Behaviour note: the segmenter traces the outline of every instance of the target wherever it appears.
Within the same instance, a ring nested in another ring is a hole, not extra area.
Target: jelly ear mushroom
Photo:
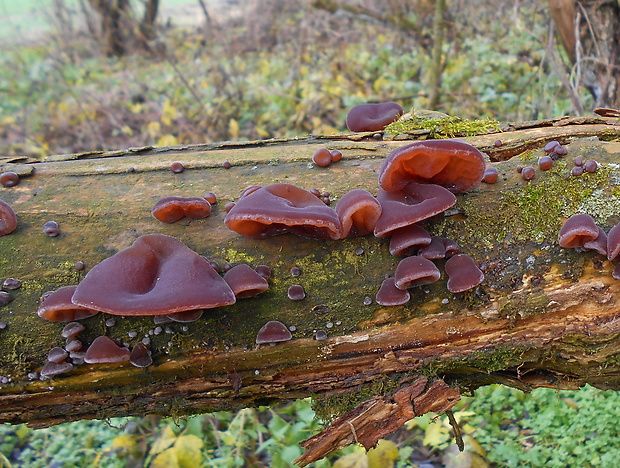
[[[386,158],[380,170],[379,181],[380,187],[389,192],[396,191],[402,189],[411,182],[438,184],[456,193],[463,192],[475,187],[483,178],[486,165],[482,153],[476,148],[460,140],[427,140],[413,143],[399,148],[391,152]]]
[[[375,299],[378,304],[384,306],[393,306],[405,304],[409,301],[411,297],[408,291],[400,289],[396,287],[394,278],[390,277],[383,281],[379,290],[376,295]]]
[[[264,186],[240,197],[237,204],[229,211],[225,219],[225,223],[228,228],[244,236],[256,239],[261,239],[290,232],[303,237],[325,239],[339,239],[341,235],[341,224],[335,211],[320,200],[310,192],[290,184],[281,183]]]
[[[380,189],[377,198],[382,208],[382,213],[375,227],[374,233],[376,237],[386,237],[396,230],[429,218],[438,214],[453,206],[456,202],[456,198],[453,193],[438,185],[430,184],[410,183],[401,190],[390,192]]]
[[[609,233],[607,237],[607,257],[609,260],[613,260],[617,258],[620,254],[620,223],[612,228]]]
[[[12,233],[16,229],[17,225],[17,218],[14,211],[8,204],[1,200],[0,201],[0,236],[6,235]]]
[[[157,219],[165,223],[173,223],[185,217],[196,219],[203,219],[208,217],[211,213],[211,205],[206,199],[197,197],[190,197],[168,196],[157,201],[152,209],[152,215]]]
[[[431,235],[423,228],[417,224],[413,224],[393,231],[390,239],[389,250],[391,255],[398,256],[404,256],[411,248],[428,245],[431,241]]]
[[[381,131],[389,124],[393,122],[403,114],[403,109],[400,104],[392,102],[369,104],[361,104],[354,107],[349,111],[346,117],[346,124],[349,130],[354,132],[375,131]]]
[[[568,218],[560,230],[558,240],[560,246],[567,248],[582,248],[586,242],[595,241],[599,235],[599,229],[592,217],[587,214],[577,214]]]
[[[245,264],[241,264],[235,266],[225,273],[223,278],[228,284],[237,298],[251,297],[259,294],[267,290],[269,285],[266,279],[249,266]]]
[[[457,254],[445,262],[445,271],[449,278],[447,284],[448,290],[452,293],[459,293],[477,287],[484,279],[484,275],[475,263],[472,258],[464,254]]]
[[[583,246],[585,249],[597,251],[600,254],[606,256],[608,251],[608,238],[604,231],[598,226],[599,233],[598,237],[593,241],[589,241],[585,242]],[[620,245],[619,248],[620,251]]]
[[[111,338],[104,336],[98,336],[88,348],[84,357],[84,362],[89,364],[104,363],[112,363],[129,361],[130,357],[130,351],[126,348],[120,348]]]
[[[77,286],[65,286],[47,295],[37,310],[37,314],[42,318],[55,322],[70,322],[94,316],[98,311],[73,304],[71,300]],[[75,328],[79,329],[76,324]]]
[[[340,198],[336,205],[335,209],[340,221],[342,230],[342,238],[349,237],[357,237],[372,233],[381,214],[382,210],[380,202],[366,190],[358,189],[350,191]]]
[[[140,236],[132,245],[94,266],[79,284],[72,298],[74,304],[115,315],[137,316],[142,315],[163,315],[190,310],[205,309],[234,304],[236,299],[233,292],[228,285],[211,266],[209,262],[173,237],[157,234]]]
[[[411,256],[400,261],[396,269],[394,279],[394,285],[399,289],[405,290],[414,286],[428,284],[437,281],[441,275],[439,270],[434,263],[427,259],[417,256]]]
[[[259,344],[276,343],[292,340],[292,334],[284,324],[278,321],[268,321],[259,331],[256,338],[256,343]]]

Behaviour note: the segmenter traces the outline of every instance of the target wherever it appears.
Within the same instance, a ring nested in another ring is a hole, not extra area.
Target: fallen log
[[[458,400],[458,392],[497,382],[527,390],[542,386],[573,390],[587,383],[602,388],[619,389],[620,323],[620,282],[610,277],[614,265],[597,254],[560,249],[556,240],[563,219],[577,212],[590,213],[605,231],[620,220],[620,127],[615,117],[558,119],[502,127],[503,132],[463,138],[488,154],[500,173],[500,181],[459,195],[456,207],[424,224],[431,233],[452,238],[484,268],[485,280],[474,292],[450,294],[445,279],[419,289],[404,306],[382,307],[372,301],[382,280],[394,272],[398,259],[389,254],[386,240],[368,236],[338,241],[307,240],[288,235],[262,240],[245,239],[224,227],[225,202],[235,200],[247,186],[283,182],[330,192],[333,201],[355,187],[377,193],[377,171],[388,152],[409,142],[402,135],[389,140],[375,140],[372,134],[352,134],[246,142],[230,142],[170,148],[138,148],[122,151],[50,156],[42,162],[21,158],[0,158],[1,168],[22,174],[20,185],[0,191],[0,197],[18,213],[18,227],[12,234],[0,237],[0,278],[14,277],[23,281],[21,288],[10,292],[13,301],[0,309],[0,320],[7,325],[0,332],[0,421],[42,427],[72,420],[146,414],[181,415],[239,408],[313,396],[318,413],[325,419],[341,416],[340,425],[354,424],[351,434],[307,445],[308,453],[302,464],[321,456],[361,429],[370,419],[360,418],[371,405],[380,415],[394,414],[394,424],[419,412],[393,404],[403,395],[427,395],[442,387],[440,411],[447,410]],[[164,324],[158,332],[151,318],[96,316],[82,321],[87,329],[80,337],[86,345],[102,333],[131,345],[149,336],[154,364],[145,369],[119,364],[76,366],[71,372],[43,381],[37,377],[50,348],[63,345],[62,324],[47,322],[36,315],[40,296],[46,291],[78,283],[90,268],[149,232],[175,236],[198,253],[220,264],[267,264],[273,271],[268,291],[256,297],[239,300],[235,305],[209,310],[199,321],[188,324]],[[157,199],[169,195],[198,196],[213,190],[220,199],[208,219],[162,224],[149,213]],[[535,180],[526,182],[515,167],[535,164],[545,144],[555,139],[567,146],[569,152],[550,172],[537,171]],[[269,320],[278,320],[293,328],[293,340],[273,346],[255,345],[257,331]],[[312,153],[321,146],[343,151],[343,160],[324,169],[310,164]],[[598,172],[577,177],[566,176],[576,156],[599,161]],[[287,299],[287,288],[293,283],[303,284],[307,297],[300,302]],[[54,219],[60,224],[61,236],[52,239],[41,232],[44,222]],[[177,175],[168,169],[173,162],[181,161],[187,170]],[[289,274],[293,265],[302,269],[299,278]],[[326,340],[315,339],[318,329],[327,332]],[[84,262],[86,270],[75,270],[76,261]]]

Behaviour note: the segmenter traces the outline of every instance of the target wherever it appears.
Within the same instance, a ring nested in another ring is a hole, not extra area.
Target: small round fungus
[[[409,301],[411,297],[409,291],[400,289],[395,286],[395,279],[391,276],[383,281],[379,290],[376,295],[375,300],[379,305],[386,306],[393,306],[405,304]]]
[[[69,355],[67,351],[61,347],[53,347],[48,353],[48,355],[47,360],[50,362],[59,363],[65,360],[68,356]]]
[[[47,295],[37,310],[37,314],[44,319],[56,322],[70,322],[94,316],[98,311],[81,306],[73,304],[71,299],[77,287],[75,286],[65,286]]]
[[[2,283],[2,289],[7,290],[14,290],[19,289],[22,285],[22,281],[18,279],[14,278],[6,278]]]
[[[178,174],[184,172],[185,168],[183,164],[180,162],[173,162],[170,166],[170,171],[171,171],[176,174]]]
[[[140,315],[163,315],[190,310],[205,309],[235,304],[235,297],[233,291],[211,266],[208,261],[173,237],[157,234],[140,236],[132,246],[123,250],[95,265],[79,284],[72,298],[74,304],[115,315],[135,316]]]
[[[73,364],[66,362],[54,363],[56,362],[47,362],[43,367],[40,372],[40,376],[43,380],[60,374],[65,373],[73,369]]]
[[[431,283],[437,281],[441,275],[439,269],[430,260],[417,256],[411,256],[400,261],[396,269],[394,279],[394,285],[399,289],[405,290],[411,287]]]
[[[534,179],[536,174],[535,170],[533,167],[527,166],[522,169],[521,174],[523,179],[528,181]]]
[[[565,156],[568,152],[567,148],[563,146],[559,145],[557,145],[554,149],[553,151],[558,155],[561,156]]]
[[[168,314],[165,317],[169,318],[172,321],[180,323],[188,323],[193,322],[201,318],[203,314],[203,310],[198,309],[196,310],[191,310],[179,312]]]
[[[84,357],[84,362],[89,364],[106,363],[112,363],[128,361],[130,358],[130,351],[126,348],[119,347],[113,340],[106,336],[98,336],[88,348]]]
[[[251,297],[259,294],[267,290],[269,285],[266,279],[249,266],[245,264],[241,264],[235,266],[225,273],[223,278],[228,284],[237,298]]]
[[[232,165],[229,161],[225,161],[222,163],[222,167],[225,169],[229,169],[233,166]]]
[[[376,237],[385,237],[390,235],[393,231],[429,218],[438,214],[453,206],[456,202],[456,198],[453,193],[441,186],[433,184],[410,183],[402,190],[391,192],[380,189],[377,198],[382,208],[382,213],[376,224],[374,232]]]
[[[560,145],[559,142],[554,140],[546,144],[544,148],[544,151],[549,154],[550,153],[554,152],[555,148]]]
[[[81,350],[83,346],[82,342],[78,339],[73,337],[67,339],[65,344],[65,348],[69,353],[73,353]]]
[[[607,258],[610,260],[615,260],[620,254],[620,223],[612,228],[607,236]]]
[[[85,330],[85,326],[78,322],[71,322],[67,323],[61,332],[61,336],[64,338],[71,338],[77,336]]]
[[[335,210],[328,207],[314,195],[308,191],[290,184],[281,183],[261,187],[250,193],[240,197],[238,202],[228,213],[225,219],[225,223],[228,228],[244,236],[257,239],[261,239],[289,232],[308,238],[316,238],[339,239],[341,235],[341,225]]]
[[[460,140],[427,140],[413,143],[403,146],[391,152],[383,162],[379,175],[379,183],[382,189],[389,192],[401,190],[411,182],[438,184],[455,193],[466,191],[476,186],[482,180],[486,166],[484,158],[481,152],[473,146]]]
[[[448,290],[452,293],[459,293],[473,288],[479,285],[484,279],[484,275],[475,263],[473,259],[467,255],[458,253],[445,262],[445,271],[449,278],[447,284]]]
[[[330,152],[332,156],[332,162],[337,163],[335,162],[339,162],[342,158],[342,156],[343,156],[341,151],[336,149],[334,149],[330,151]]]
[[[60,235],[60,230],[59,226],[57,222],[52,220],[45,223],[43,227],[43,233],[47,235],[49,237],[56,237]]]
[[[328,336],[327,332],[324,330],[320,329],[315,332],[314,337],[315,340],[320,341],[326,340]]]
[[[276,343],[292,340],[292,335],[291,333],[284,324],[278,321],[268,321],[259,331],[256,338],[256,343],[259,344]]]
[[[582,166],[576,166],[572,168],[570,172],[572,176],[577,177],[581,177],[579,176],[583,175],[584,169]]]
[[[553,166],[553,159],[549,156],[541,156],[538,161],[538,165],[539,169],[545,171],[550,170]]]
[[[493,166],[486,168],[483,175],[482,182],[489,184],[496,184],[499,178],[499,174],[497,170],[494,166]]]
[[[204,194],[203,198],[207,201],[212,205],[218,204],[217,203],[217,197],[215,193],[213,192],[208,192]]]
[[[12,208],[8,204],[1,200],[0,201],[0,236],[9,234],[15,230],[17,226],[17,218]]]
[[[290,271],[291,276],[295,277],[299,277],[300,276],[302,272],[301,269],[297,266],[293,266]]]
[[[382,210],[381,206],[378,200],[368,192],[362,189],[355,189],[348,192],[340,198],[336,205],[335,210],[338,215],[342,229],[342,238],[363,236],[367,234],[372,233],[381,214]]]
[[[80,271],[84,270],[85,268],[85,266],[84,262],[80,261],[76,261],[74,265],[75,270]]]
[[[0,174],[0,184],[8,188],[12,187],[18,184],[19,184],[20,179],[18,175],[14,172],[4,172]]]
[[[0,291],[0,307],[9,304],[13,299],[11,295],[7,292],[4,291]]]
[[[415,223],[410,225],[393,231],[390,241],[389,248],[390,254],[397,256],[402,256],[406,255],[414,248],[427,245],[431,242],[431,235],[423,228]]]
[[[599,229],[592,217],[587,214],[577,214],[568,218],[560,230],[558,240],[560,246],[566,248],[582,248],[586,242],[595,241],[599,235]],[[612,252],[609,248],[607,252]],[[609,237],[611,237],[612,233],[611,231]]]
[[[137,367],[145,368],[151,365],[153,361],[151,357],[150,353],[146,346],[142,342],[138,342],[133,348],[130,354],[129,360],[131,364]]]
[[[354,107],[349,111],[346,117],[346,124],[348,129],[353,132],[378,131],[384,130],[386,126],[394,121],[403,114],[403,109],[400,104],[392,102],[369,104],[361,104]]]
[[[574,162],[575,166],[582,166],[584,163],[584,161],[582,157],[580,156],[574,158]]]
[[[584,164],[583,166],[585,171],[591,173],[593,173],[597,171],[599,166],[597,161],[593,160],[587,160]]]
[[[268,280],[271,276],[271,270],[269,266],[265,265],[258,265],[255,269],[256,272],[266,280]]]
[[[428,245],[424,246],[418,251],[418,255],[428,260],[435,260],[442,259],[446,257],[446,245],[444,242],[444,238],[437,236],[432,236],[431,241]]]
[[[297,301],[303,300],[305,297],[305,292],[302,286],[297,284],[293,284],[295,285],[292,285],[288,288],[287,295],[290,300]]]
[[[211,213],[211,206],[209,202],[203,198],[195,197],[187,197],[169,196],[161,199],[156,202],[152,210],[152,215],[157,219],[165,223],[173,223],[185,217],[196,219],[203,219],[208,217]]]
[[[314,154],[312,158],[313,162],[318,166],[322,167],[326,167],[330,165],[333,159],[331,152],[325,148],[319,148]]]
[[[586,241],[583,246],[585,249],[592,250],[596,251],[602,255],[607,256],[607,250],[608,240],[607,236],[603,230],[598,226],[599,233],[598,237],[592,241]]]

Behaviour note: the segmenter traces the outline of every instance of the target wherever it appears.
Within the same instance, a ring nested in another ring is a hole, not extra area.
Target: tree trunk
[[[458,400],[458,391],[498,382],[526,390],[543,386],[572,390],[587,383],[602,388],[620,389],[620,283],[611,277],[612,264],[599,255],[559,248],[556,238],[564,217],[577,212],[589,212],[606,231],[619,220],[620,206],[620,129],[615,118],[583,117],[504,126],[504,133],[464,138],[490,155],[503,178],[496,185],[484,185],[458,196],[457,208],[424,224],[431,233],[452,238],[485,269],[486,278],[474,293],[449,294],[445,279],[413,291],[412,300],[403,306],[385,307],[364,300],[374,297],[383,278],[393,273],[398,260],[389,254],[386,240],[369,236],[339,241],[308,240],[286,235],[258,241],[241,237],[224,227],[225,205],[247,187],[282,181],[330,192],[336,198],[356,187],[377,193],[377,173],[386,154],[408,141],[375,141],[370,134],[346,134],[324,137],[213,144],[52,156],[41,162],[18,158],[1,158],[2,170],[13,170],[23,175],[20,185],[2,191],[2,199],[13,207],[18,217],[17,231],[0,238],[0,276],[22,279],[22,287],[9,293],[15,300],[0,309],[0,320],[8,324],[0,333],[0,421],[42,427],[71,420],[150,414],[178,415],[233,409],[312,396],[321,415],[344,415],[339,427],[358,428],[360,441],[373,445],[362,429],[380,417],[383,432],[404,419],[431,409],[447,410]],[[79,337],[86,345],[101,333],[132,344],[150,335],[154,364],[144,370],[123,364],[79,365],[70,372],[45,381],[36,378],[50,348],[65,345],[60,333],[64,325],[45,321],[35,314],[42,292],[78,283],[85,273],[74,268],[75,261],[83,261],[88,269],[149,232],[175,236],[198,253],[220,263],[267,264],[274,270],[268,291],[257,297],[239,300],[234,306],[210,310],[196,323],[163,325],[162,333],[152,333],[156,326],[150,318],[116,317],[112,327],[103,313],[83,321],[86,331]],[[207,191],[216,191],[219,201],[208,219],[162,224],[149,214],[155,200],[168,195],[200,196]],[[538,171],[535,180],[526,183],[514,168],[535,163],[546,143],[554,138],[565,144],[570,153],[549,172]],[[273,346],[255,346],[255,335],[269,319],[296,327],[291,341]],[[309,164],[316,148],[340,148],[345,159],[324,169]],[[597,173],[565,178],[575,156],[598,160],[603,166]],[[322,438],[306,462],[352,435],[341,433],[336,439]],[[302,284],[308,297],[301,301],[289,301],[286,291],[292,283]],[[52,219],[59,223],[62,235],[51,239],[40,232],[44,223]],[[187,170],[173,175],[169,165],[180,160]],[[327,331],[327,340],[314,340],[315,330]],[[296,279],[289,272],[295,264],[303,273]],[[233,165],[228,171],[221,166],[225,159]],[[396,404],[404,398],[410,407]]]
[[[430,64],[428,74],[429,103],[428,104],[428,109],[436,109],[439,103],[441,95],[441,77],[443,69],[443,58],[444,18],[446,6],[445,0],[436,0],[435,5],[435,11],[433,25],[433,47],[430,59]]]

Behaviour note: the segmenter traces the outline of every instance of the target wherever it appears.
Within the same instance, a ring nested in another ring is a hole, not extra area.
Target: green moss
[[[482,119],[470,120],[455,116],[436,117],[430,118],[417,116],[413,113],[410,119],[393,122],[386,127],[385,132],[395,135],[402,134],[419,130],[430,130],[430,138],[452,138],[457,137],[472,136],[500,131],[499,122],[492,119]]]
[[[452,359],[442,359],[434,360],[418,370],[421,374],[429,376],[441,376],[452,373],[458,373],[462,370],[466,373],[471,373],[470,369],[478,369],[486,373],[490,373],[508,369],[517,365],[523,362],[523,355],[525,348],[507,344],[503,344],[493,348],[483,349],[475,352],[469,355]]]

